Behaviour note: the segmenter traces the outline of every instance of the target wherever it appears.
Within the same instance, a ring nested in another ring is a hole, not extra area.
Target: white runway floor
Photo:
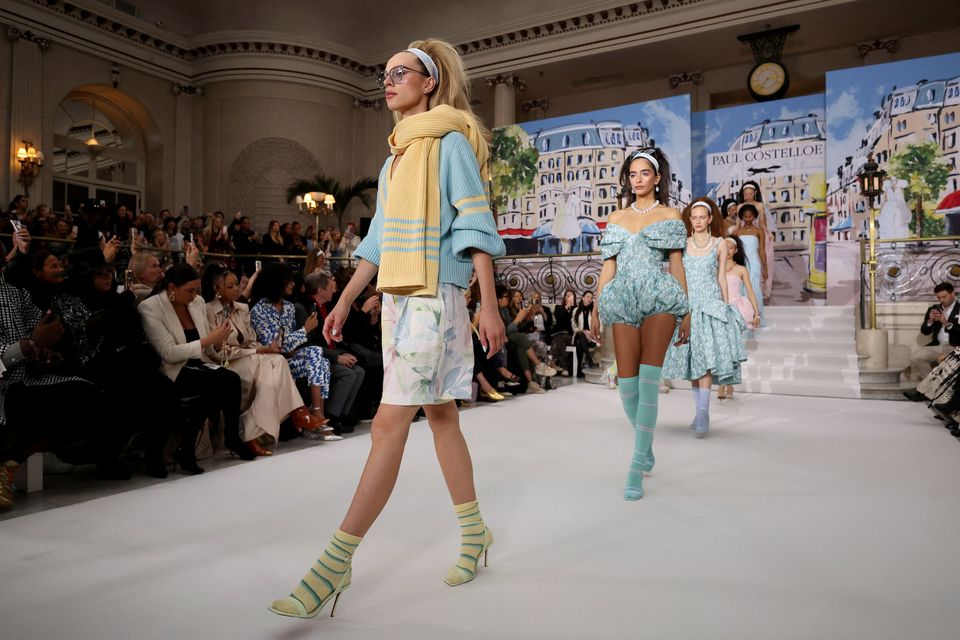
[[[693,404],[688,391],[661,396],[661,416],[655,442],[658,466],[646,483],[647,496],[638,503],[623,502],[621,492],[633,440],[614,391],[583,384],[462,412],[462,422],[473,451],[482,511],[497,538],[487,567],[473,583],[450,589],[440,578],[457,557],[458,533],[425,421],[415,424],[394,498],[355,556],[353,586],[341,598],[335,619],[298,620],[276,617],[265,610],[271,599],[288,593],[339,524],[367,454],[369,438],[356,438],[0,522],[0,636],[5,640],[221,638],[225,639],[378,638],[694,638],[957,639],[960,626],[960,445],[919,404],[741,394],[732,404],[714,404],[712,437],[696,441],[688,428]]]

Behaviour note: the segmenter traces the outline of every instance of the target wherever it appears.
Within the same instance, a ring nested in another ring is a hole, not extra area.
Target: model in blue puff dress
[[[663,271],[664,252],[673,249],[683,249],[686,244],[686,230],[682,220],[663,220],[651,224],[634,234],[614,223],[608,224],[601,242],[602,259],[618,258],[615,278],[604,287],[598,300],[600,317],[605,325],[624,324],[639,327],[645,318],[657,314],[667,314],[683,317],[688,311],[687,296],[673,276]]]
[[[747,264],[747,269],[750,275],[751,285],[755,292],[759,292],[763,282],[762,273],[762,265],[760,257],[759,242],[758,237],[748,234],[738,235],[743,245],[745,257]],[[756,295],[758,306],[756,311],[760,314],[761,320],[760,326],[766,326],[765,319],[763,299],[762,295]]]
[[[746,327],[743,317],[735,307],[725,302],[718,279],[720,245],[724,240],[714,237],[703,254],[692,253],[690,246],[685,250],[683,260],[687,281],[691,320],[689,341],[685,344],[671,344],[665,359],[662,372],[664,378],[697,381],[710,375],[717,384],[738,384],[740,380],[740,363],[747,359],[741,333]],[[697,405],[697,416],[692,425],[699,437],[705,436],[709,429],[709,409],[710,389],[708,384],[705,389],[694,387],[694,395]]]

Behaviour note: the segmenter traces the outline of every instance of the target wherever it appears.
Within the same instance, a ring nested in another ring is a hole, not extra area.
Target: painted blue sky
[[[846,156],[854,155],[873,119],[873,112],[879,109],[882,98],[895,87],[903,87],[915,84],[920,80],[936,80],[952,78],[960,75],[960,53],[915,59],[828,72],[826,81],[827,125],[828,134],[827,157],[828,175],[834,173]]]
[[[692,147],[694,186],[694,198],[707,193],[712,185],[706,184],[706,154],[726,152],[742,132],[749,127],[769,119],[794,118],[814,113],[822,118],[824,114],[824,94],[817,94],[763,103],[751,104],[696,113],[692,114]]]
[[[624,122],[624,124],[639,123],[650,131],[650,136],[666,153],[672,169],[685,186],[691,184],[691,160],[690,99],[688,94],[663,99],[586,112],[570,115],[520,123],[519,126],[531,136],[542,130],[568,125],[611,120]]]

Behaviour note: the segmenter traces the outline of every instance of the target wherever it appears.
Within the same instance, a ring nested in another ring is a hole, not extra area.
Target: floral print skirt
[[[440,283],[437,297],[419,297],[384,295],[381,318],[382,322],[384,373],[382,403],[409,406],[442,404],[457,399],[470,399],[472,394],[473,361],[472,330],[462,291],[456,285]]]

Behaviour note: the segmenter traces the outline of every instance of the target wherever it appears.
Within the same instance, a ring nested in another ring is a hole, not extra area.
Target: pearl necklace
[[[641,210],[637,206],[635,201],[630,205],[633,210],[639,214],[644,214],[652,210],[660,205],[660,203],[656,201],[652,205]]]

